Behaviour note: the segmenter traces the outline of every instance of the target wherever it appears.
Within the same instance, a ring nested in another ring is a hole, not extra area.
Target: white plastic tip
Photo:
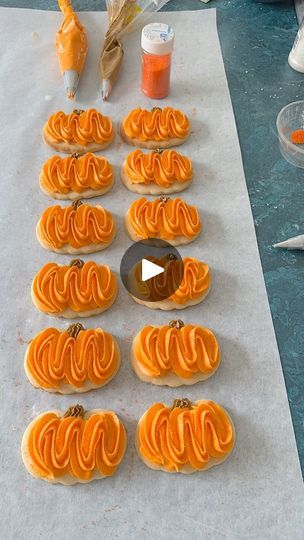
[[[304,248],[304,235],[300,235],[295,237],[294,237],[282,242],[274,244],[273,247],[276,248],[280,248],[292,250],[294,249],[298,249],[303,250]]]
[[[79,81],[79,74],[74,70],[68,70],[63,73],[64,85],[66,96],[69,99],[74,99],[77,89]]]
[[[105,79],[103,79],[101,83],[101,94],[102,100],[107,100],[112,90],[112,85],[109,80]]]

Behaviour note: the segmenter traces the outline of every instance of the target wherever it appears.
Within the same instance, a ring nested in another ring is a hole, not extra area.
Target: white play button
[[[156,276],[164,272],[164,268],[148,260],[143,258],[141,262],[142,262],[142,276],[141,278],[143,282]]]

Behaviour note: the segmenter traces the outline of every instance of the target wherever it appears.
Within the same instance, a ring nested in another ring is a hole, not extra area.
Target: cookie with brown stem
[[[24,433],[21,445],[21,452],[24,465],[28,472],[33,476],[51,483],[60,483],[66,485],[70,485],[78,483],[86,483],[114,475],[124,456],[126,448],[126,431],[124,425],[114,412],[101,409],[93,409],[86,412],[81,405],[73,405],[65,412],[54,410],[47,411],[38,416],[29,424]]]
[[[191,128],[189,119],[182,111],[174,109],[171,107],[166,107],[163,109],[155,107],[150,111],[137,108],[131,111],[124,119],[121,125],[121,135],[126,143],[142,148],[157,149],[169,148],[183,144],[189,137]]]
[[[82,110],[76,108],[72,113],[66,114],[61,111],[56,112],[50,116],[43,128],[42,137],[45,143],[56,151],[70,154],[77,153],[82,154],[86,152],[96,152],[105,149],[113,142],[115,134],[112,122],[109,117],[103,115],[95,109]]]
[[[87,204],[83,204],[80,200],[76,200],[69,207],[62,207],[58,205],[46,208],[39,220],[36,229],[36,235],[39,242],[45,249],[59,253],[79,254],[97,252],[105,249],[113,242],[116,232],[116,227],[114,219],[111,213],[99,205],[93,206]]]
[[[138,423],[136,435],[136,446],[138,454],[147,467],[156,470],[160,470],[170,473],[181,473],[188,474],[196,472],[204,472],[211,468],[224,462],[232,452],[235,442],[235,432],[233,422],[226,410],[219,404],[210,400],[199,400],[193,403],[186,398],[181,399],[175,399],[172,406],[161,403],[155,403],[143,414]]]

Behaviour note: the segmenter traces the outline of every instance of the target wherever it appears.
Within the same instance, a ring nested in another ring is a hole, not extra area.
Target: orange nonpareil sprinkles
[[[304,144],[304,129],[299,129],[292,132],[290,137],[291,141],[295,144]]]

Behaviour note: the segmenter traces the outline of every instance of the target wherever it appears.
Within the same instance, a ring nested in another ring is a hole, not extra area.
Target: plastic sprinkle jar
[[[142,80],[141,87],[144,94],[153,99],[160,99],[165,97],[169,94],[170,86],[170,76],[172,55],[174,43],[174,32],[171,26],[163,23],[152,23],[147,25],[143,28],[141,37],[142,57]]]

